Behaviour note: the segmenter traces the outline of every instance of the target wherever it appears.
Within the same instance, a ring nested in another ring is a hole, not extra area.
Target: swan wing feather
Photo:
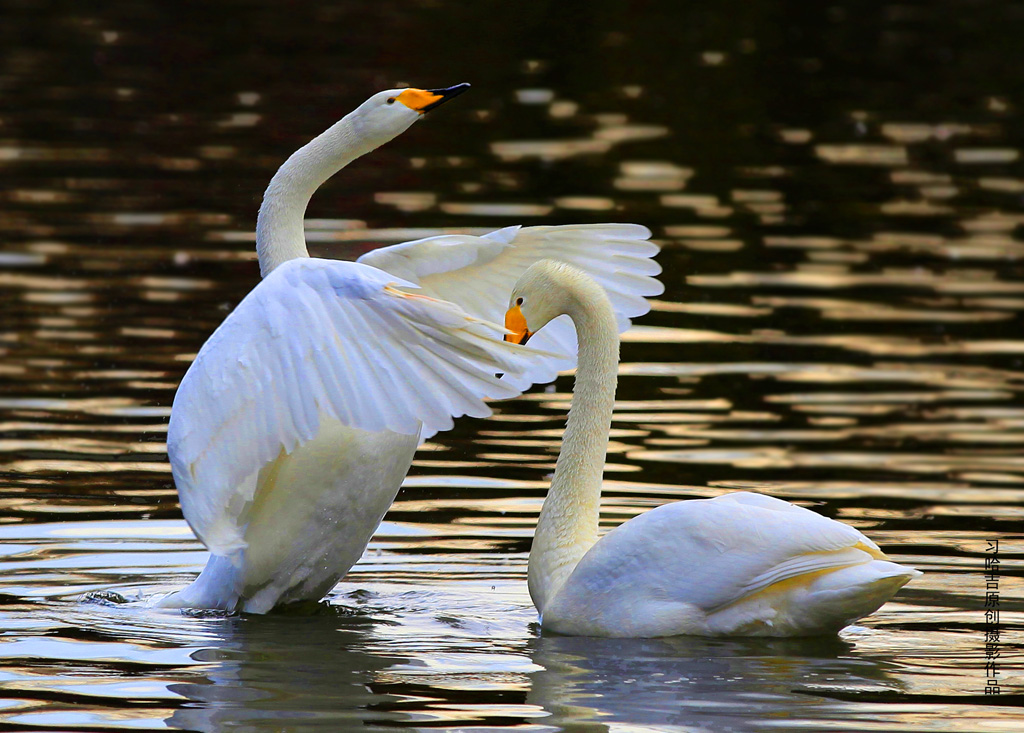
[[[653,600],[691,604],[708,614],[741,600],[773,584],[810,573],[865,561],[880,552],[875,544],[856,529],[790,503],[772,497],[745,492],[735,492],[711,499],[672,502],[637,516],[608,533],[584,556],[558,595],[593,595],[596,588],[628,587],[638,608]]]
[[[656,278],[662,268],[652,259],[660,249],[648,239],[652,233],[645,227],[633,224],[592,224],[559,226],[509,227],[481,236],[443,235],[376,249],[361,256],[358,260],[419,285],[422,293],[455,303],[472,315],[500,323],[516,280],[535,262],[542,259],[562,260],[586,272],[605,288],[615,310],[620,333],[628,329],[631,319],[644,314],[651,308],[647,298],[663,293],[663,286]],[[574,367],[577,350],[575,327],[566,315],[552,321],[532,338],[530,344],[539,349],[573,356],[565,358],[536,359],[530,369],[522,375],[507,373],[503,378],[518,389],[553,380],[558,371]]]
[[[520,390],[496,377],[498,372],[520,375],[532,369],[534,360],[556,358],[553,354],[503,342],[504,328],[470,315],[456,304],[407,292],[414,284],[364,264],[301,257],[280,265],[243,299],[200,350],[176,393],[168,433],[168,452],[184,515],[198,536],[214,554],[228,555],[244,546],[242,518],[253,497],[259,468],[316,437],[325,416],[355,429],[427,436],[451,428],[453,416],[491,414],[484,400],[514,397]]]

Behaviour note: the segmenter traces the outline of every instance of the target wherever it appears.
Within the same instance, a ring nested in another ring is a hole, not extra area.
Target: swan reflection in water
[[[374,622],[363,616],[343,617],[327,614],[299,619],[290,616],[238,617],[224,619],[217,644],[193,652],[192,659],[208,664],[199,681],[171,684],[168,688],[188,700],[165,721],[173,729],[208,731],[302,730],[321,725],[326,730],[345,730],[371,724],[379,730],[388,730],[387,722],[407,716],[373,710],[391,699],[389,695],[373,693],[369,685],[383,671],[408,660],[366,651]]]
[[[493,719],[514,717],[537,730],[603,731],[620,729],[760,731],[766,717],[823,721],[835,716],[844,704],[815,694],[825,690],[892,690],[896,685],[883,663],[851,653],[855,645],[836,637],[797,639],[719,639],[680,637],[646,640],[548,636],[529,638],[518,629],[489,627],[493,637],[485,626],[453,627],[448,638],[438,635],[438,625],[453,609],[438,609],[436,595],[416,592],[396,599],[408,607],[356,615],[329,614],[300,619],[276,616],[225,618],[208,646],[193,653],[193,659],[205,663],[197,681],[172,684],[170,690],[188,699],[166,722],[170,728],[202,731],[348,729],[368,725],[378,730],[404,730],[421,725],[487,726]],[[527,699],[508,697],[510,677],[518,677]],[[521,623],[531,612],[525,606],[514,618]]]
[[[780,639],[675,637],[656,639],[609,639],[545,636],[531,642],[532,659],[542,670],[531,675],[531,689],[526,701],[550,713],[544,723],[575,731],[653,730],[718,731],[763,731],[765,718],[785,719],[790,726],[802,721],[830,721],[842,716],[846,704],[820,696],[830,690],[891,690],[898,686],[883,663],[851,653],[855,645],[835,636]]]

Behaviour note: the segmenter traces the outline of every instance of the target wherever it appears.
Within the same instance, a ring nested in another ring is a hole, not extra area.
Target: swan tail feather
[[[921,575],[920,571],[885,560],[872,559],[867,562],[815,570],[774,583],[709,614],[707,618],[708,633],[716,635],[745,635],[786,636],[834,633],[853,622],[874,612],[895,595],[897,591],[912,579]]]

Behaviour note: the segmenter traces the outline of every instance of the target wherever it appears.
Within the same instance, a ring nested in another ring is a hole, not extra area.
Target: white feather
[[[683,633],[780,635],[832,632],[875,609],[918,572],[884,560],[876,545],[856,529],[780,500],[757,494],[738,492],[707,500],[676,501],[641,514],[608,533],[587,552],[544,613],[544,627],[563,633],[602,636],[657,636]],[[837,582],[832,576],[855,567],[860,575]]]
[[[615,312],[620,332],[629,328],[630,319],[645,314],[651,308],[646,298],[661,294],[665,288],[655,277],[662,269],[651,259],[658,251],[657,245],[649,241],[650,230],[635,224],[593,224],[560,226],[508,227],[482,236],[444,235],[381,248],[362,255],[358,261],[382,269],[419,286],[421,292],[459,305],[468,312],[487,320],[501,323],[513,285],[531,265],[544,258],[570,263],[595,279],[606,290]],[[522,375],[508,373],[502,378],[518,390],[553,380],[559,371],[575,367],[577,348],[575,328],[566,316],[545,325],[529,342],[535,348],[569,356],[540,358]]]
[[[365,432],[388,431],[412,437],[450,428],[452,416],[491,414],[484,400],[512,396],[517,393],[495,377],[496,372],[520,375],[531,367],[531,359],[551,356],[501,341],[503,328],[473,317],[451,303],[405,293],[393,287],[413,285],[364,264],[305,258],[282,263],[237,306],[199,352],[176,393],[168,436],[168,450],[186,519],[211,552],[227,555],[245,545],[245,506],[252,498],[252,488],[243,482],[254,470],[314,439],[325,418]]]

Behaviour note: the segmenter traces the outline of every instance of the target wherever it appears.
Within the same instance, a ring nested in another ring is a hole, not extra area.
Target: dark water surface
[[[1024,511],[1024,184],[1021,55],[1024,3],[983,1],[823,4],[759,1],[710,4],[595,2],[163,3],[0,1],[0,729],[24,731],[402,729],[626,731],[1022,731]],[[511,224],[634,221],[655,230],[667,292],[625,340],[602,519],[607,528],[663,502],[749,488],[803,504],[862,529],[896,558],[927,572],[876,614],[836,640],[586,640],[540,636],[524,582],[530,538],[556,452],[572,379],[496,407],[491,420],[463,420],[423,448],[399,498],[365,556],[318,617],[186,617],[147,610],[142,599],[186,583],[206,560],[180,515],[163,445],[175,385],[205,338],[258,279],[252,232],[262,188],[287,154],[376,91],[402,82],[429,87],[465,81],[475,88],[405,136],[346,170],[313,199],[307,228],[313,254],[350,259],[375,246],[446,231],[481,232]],[[999,540],[1000,695],[985,695],[985,556]],[[112,589],[134,600],[127,605],[103,602]]]

